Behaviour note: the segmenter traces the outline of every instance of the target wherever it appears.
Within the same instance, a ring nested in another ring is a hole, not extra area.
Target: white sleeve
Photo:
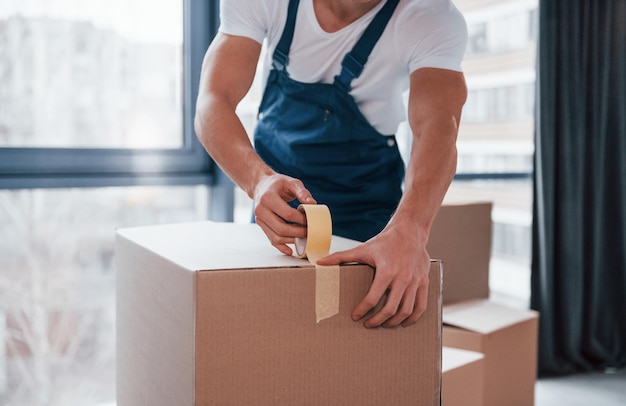
[[[257,0],[220,0],[220,24],[219,31],[225,34],[248,37],[260,43],[262,43],[267,34],[270,26],[272,13],[270,9],[272,4],[275,5],[275,2],[265,0],[261,1]]]
[[[420,68],[425,67],[447,69],[457,71],[462,71],[461,64],[464,55],[467,42],[467,26],[463,16],[456,8],[452,7],[435,12],[427,19],[422,19],[422,23],[420,29],[422,33],[410,52],[410,58],[408,62],[409,70],[411,73]]]

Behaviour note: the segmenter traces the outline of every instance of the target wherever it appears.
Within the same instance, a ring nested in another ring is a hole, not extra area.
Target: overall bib
[[[404,166],[394,136],[385,136],[372,127],[360,111],[350,92],[351,82],[360,75],[372,49],[380,37],[397,5],[398,0],[390,0],[381,8],[354,47],[343,59],[341,71],[332,84],[320,83],[303,83],[291,79],[287,73],[288,57],[293,35],[299,0],[290,0],[286,25],[273,56],[273,64],[259,110],[259,119],[254,136],[256,151],[265,162],[277,172],[300,179],[318,202],[329,207],[333,220],[333,234],[361,241],[371,238],[384,228],[397,206],[402,194],[401,186],[404,176]],[[298,201],[289,203],[296,208]]]

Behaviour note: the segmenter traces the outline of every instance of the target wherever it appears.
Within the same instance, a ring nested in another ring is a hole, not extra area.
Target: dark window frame
[[[195,135],[193,123],[201,66],[205,51],[217,30],[219,22],[219,2],[215,0],[184,0],[183,82],[184,96],[183,107],[183,147],[176,149],[125,149],[103,148],[26,148],[0,147],[0,189],[91,187],[151,185],[187,185],[202,184],[213,185],[220,176],[216,176],[216,167],[205,151]]]

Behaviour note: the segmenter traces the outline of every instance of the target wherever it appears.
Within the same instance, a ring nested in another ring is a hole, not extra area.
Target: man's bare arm
[[[305,237],[305,229],[301,225],[305,223],[304,215],[291,207],[285,202],[298,198],[301,202],[314,203],[314,200],[299,180],[278,174],[268,167],[256,153],[241,122],[236,114],[236,107],[248,91],[253,81],[262,45],[251,39],[219,33],[208,49],[203,62],[199,93],[196,109],[195,126],[196,133],[207,151],[228,176],[254,200],[257,221],[274,246],[282,252],[291,255],[291,249],[285,244],[292,243],[294,237]]]
[[[359,320],[365,317],[365,327],[409,325],[417,321],[426,308],[428,293],[428,275],[430,260],[426,247],[432,223],[454,175],[456,167],[456,140],[461,112],[467,93],[463,73],[438,69],[420,69],[412,74],[409,101],[409,123],[413,133],[413,139],[403,196],[395,213],[383,231],[357,248],[334,254],[317,262],[326,265],[355,261],[369,264],[376,268],[375,278],[368,293],[353,311],[353,319]],[[376,314],[369,314],[381,300],[385,301],[383,306]]]

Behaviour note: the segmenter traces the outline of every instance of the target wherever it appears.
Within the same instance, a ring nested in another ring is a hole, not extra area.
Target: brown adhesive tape
[[[317,265],[317,260],[328,255],[330,250],[332,235],[332,222],[330,212],[326,205],[301,204],[297,209],[305,214],[307,221],[307,237],[295,240],[296,254],[301,258],[308,258],[309,262],[316,266],[316,286],[315,290],[316,316],[317,323],[339,313],[340,276],[339,265],[329,266]]]

